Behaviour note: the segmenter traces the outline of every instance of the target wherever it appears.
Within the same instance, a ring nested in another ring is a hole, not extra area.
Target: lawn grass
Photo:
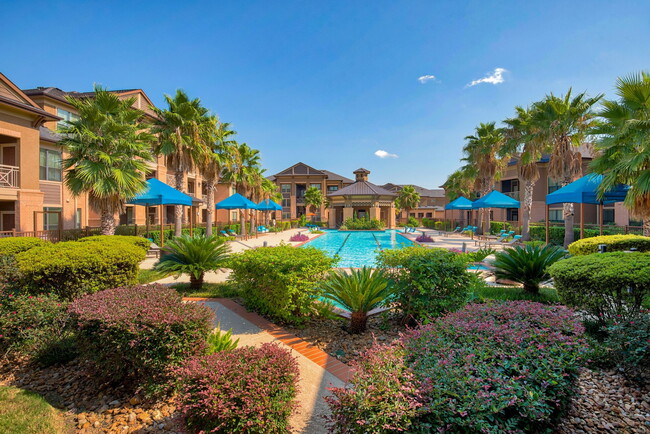
[[[532,294],[524,291],[523,288],[515,287],[501,287],[483,286],[485,287],[478,288],[476,293],[480,298],[494,300],[506,300],[510,301],[519,300],[525,300],[543,303],[556,303],[560,301],[556,290],[552,288],[541,288],[539,294]]]
[[[150,283],[168,276],[168,274],[163,273],[150,269],[140,269],[138,273],[137,280],[137,284],[143,284]]]
[[[188,283],[179,283],[171,286],[185,297],[194,297],[217,298],[231,298],[239,295],[237,290],[230,282],[226,282],[222,283],[204,283],[202,290],[191,290]]]
[[[12,387],[0,386],[0,432],[4,434],[22,434],[33,433],[56,434],[66,432],[62,414],[50,405],[39,395],[28,391]]]

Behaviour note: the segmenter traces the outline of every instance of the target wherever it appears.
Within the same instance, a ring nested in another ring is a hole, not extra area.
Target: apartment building
[[[58,229],[60,222],[63,229],[68,229],[99,226],[99,215],[90,208],[86,195],[75,197],[66,188],[63,181],[62,161],[66,156],[65,150],[58,144],[61,138],[55,132],[61,123],[75,119],[79,116],[65,97],[82,98],[92,98],[93,92],[67,92],[54,87],[42,87],[22,90],[0,72],[0,231],[33,231]],[[128,205],[122,215],[117,216],[119,224],[145,224],[147,217],[152,224],[174,222],[174,206],[165,207],[162,217],[158,207],[148,208],[149,215],[145,217],[145,207]],[[184,219],[189,219],[191,211],[195,213],[194,222],[205,222],[207,213],[205,206],[207,194],[202,178],[196,170],[184,174],[184,191],[197,199],[193,210],[187,209]],[[134,107],[145,112],[145,120],[154,121],[153,103],[142,89],[113,90],[120,98],[135,98]],[[156,178],[173,186],[175,173],[169,169],[163,156],[159,156],[148,164],[151,170],[147,177]],[[215,203],[229,196],[233,192],[230,184],[219,184],[215,194]],[[216,222],[225,222],[238,219],[226,210],[218,210],[215,214]]]
[[[444,219],[444,207],[448,201],[447,201],[444,189],[429,189],[409,183],[420,195],[420,202],[417,208],[410,210],[409,215],[404,210],[399,213],[398,218],[402,221],[410,216],[421,220],[422,218],[437,219]],[[399,193],[406,184],[401,185],[389,183],[382,186],[384,188],[395,193]]]

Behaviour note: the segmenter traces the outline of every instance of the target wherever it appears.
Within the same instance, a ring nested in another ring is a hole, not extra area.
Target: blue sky
[[[162,95],[182,88],[236,128],[239,140],[261,150],[266,171],[271,175],[299,161],[351,177],[354,169],[362,166],[372,171],[371,182],[412,183],[431,188],[439,186],[458,165],[464,139],[481,122],[498,121],[511,115],[515,105],[527,105],[550,92],[563,93],[571,86],[577,91],[612,94],[616,77],[650,67],[650,24],[650,1],[546,1],[542,2],[502,1],[307,1],[121,2],[48,2],[4,0],[1,12],[5,18],[0,46],[0,70],[21,87],[54,86],[67,90],[90,91],[94,82],[113,88],[143,88],[155,104],[162,105]],[[379,150],[399,156],[380,158],[374,154]],[[472,81],[492,76],[490,80],[468,87]],[[421,83],[417,78],[429,75],[437,77]]]

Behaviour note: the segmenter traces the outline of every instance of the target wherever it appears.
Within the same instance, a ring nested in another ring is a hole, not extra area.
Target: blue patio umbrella
[[[446,205],[445,206],[445,210],[467,210],[472,210],[472,201],[462,196],[460,196],[453,201]],[[461,216],[463,212],[461,211]]]
[[[266,199],[261,201],[261,202],[257,204],[257,209],[261,211],[280,211],[282,210],[282,206],[273,201],[269,199]]]
[[[600,232],[602,236],[602,213],[604,204],[611,204],[624,201],[630,187],[628,185],[620,184],[606,192],[600,200],[598,197],[598,191],[603,179],[603,175],[593,174],[588,174],[546,196],[547,214],[547,243],[548,241],[548,205],[563,203],[580,203],[581,217],[580,229],[582,238],[584,234],[584,204],[595,204],[599,205],[600,215]]]
[[[160,205],[161,240],[161,247],[164,246],[163,210],[162,205],[177,205],[192,206],[192,197],[168,185],[157,179],[154,178],[147,180],[147,189],[142,193],[126,203],[148,207]],[[149,220],[146,215],[147,234],[149,231]]]
[[[497,208],[519,208],[521,203],[517,200],[505,194],[495,190],[478,199],[472,203],[472,209]]]
[[[257,204],[238,193],[237,193],[223,200],[216,204],[216,209],[225,209],[229,210],[246,209],[258,210]],[[245,234],[245,229],[243,226],[241,229],[242,235]]]

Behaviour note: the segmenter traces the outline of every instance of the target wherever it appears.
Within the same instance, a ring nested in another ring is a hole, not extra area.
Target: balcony
[[[520,199],[520,192],[518,191],[514,191],[510,192],[504,192],[502,193],[514,199],[519,201]]]
[[[0,188],[19,188],[19,168],[15,166],[4,165],[0,165]]]

